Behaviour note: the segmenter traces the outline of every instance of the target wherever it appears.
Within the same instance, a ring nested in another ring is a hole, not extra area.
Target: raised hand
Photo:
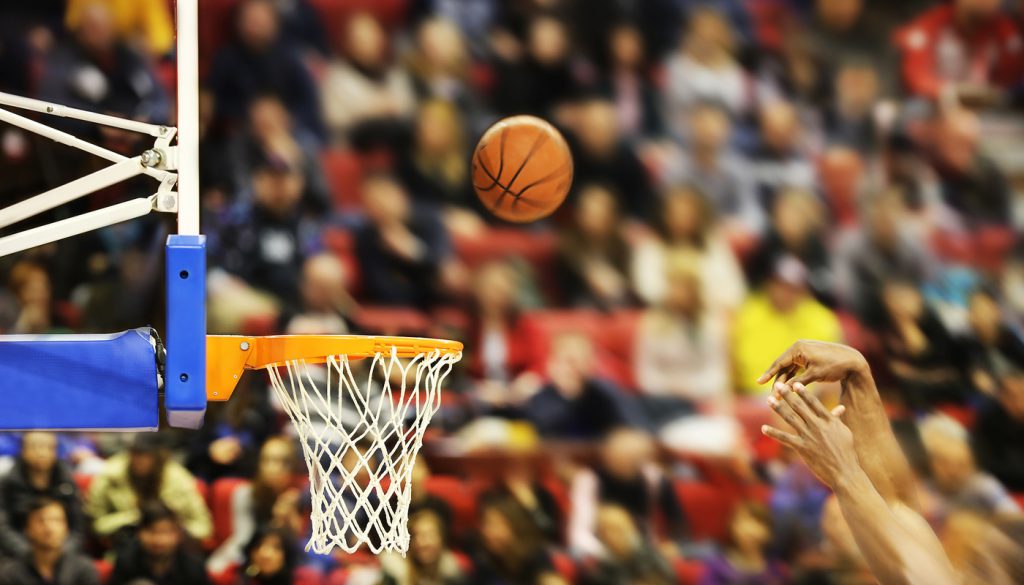
[[[863,355],[857,350],[842,344],[810,340],[799,340],[791,345],[757,380],[757,384],[763,384],[775,377],[777,381],[790,384],[801,383],[844,381],[852,375],[869,374],[868,365]]]

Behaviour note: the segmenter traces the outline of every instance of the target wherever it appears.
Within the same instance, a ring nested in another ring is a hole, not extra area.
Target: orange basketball
[[[533,116],[521,115],[503,119],[493,125],[484,133],[475,150],[472,161],[472,176],[475,191],[484,206],[501,219],[512,222],[522,223],[534,221],[550,215],[563,203],[571,186],[573,175],[573,161],[567,145],[561,134],[548,122]]]

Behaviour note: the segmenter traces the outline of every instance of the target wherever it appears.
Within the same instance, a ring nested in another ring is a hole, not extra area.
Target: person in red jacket
[[[988,106],[1001,100],[1004,93],[1020,80],[1024,69],[1024,42],[1014,21],[1000,10],[1000,0],[956,0],[930,8],[897,32],[895,41],[902,54],[902,78],[907,90],[917,96],[927,98],[956,98],[963,102]]]

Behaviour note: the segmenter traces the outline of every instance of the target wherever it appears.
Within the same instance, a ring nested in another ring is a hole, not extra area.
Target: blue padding
[[[0,430],[40,429],[153,430],[157,429],[159,416],[157,367],[154,347],[150,339],[150,329],[144,328],[111,335],[0,336]]]
[[[167,321],[167,356],[165,372],[165,408],[169,424],[176,427],[198,428],[202,423],[206,407],[206,371],[205,356],[206,316],[205,307],[206,275],[205,236],[170,235],[168,239],[166,249]]]

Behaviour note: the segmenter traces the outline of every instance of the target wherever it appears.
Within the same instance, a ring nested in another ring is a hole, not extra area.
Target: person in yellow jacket
[[[174,30],[170,11],[166,0],[68,0],[65,15],[65,26],[72,31],[77,29],[87,9],[97,4],[105,7],[113,17],[115,28],[121,40],[147,55],[154,57],[160,57],[167,54],[172,50],[174,41]]]
[[[88,493],[85,511],[92,520],[94,531],[100,536],[117,540],[139,523],[142,502],[159,500],[174,512],[183,528],[195,539],[204,540],[212,534],[212,523],[210,513],[191,473],[180,464],[170,459],[167,450],[163,447],[161,435],[153,433],[140,433],[128,453],[116,454],[108,459],[105,470],[94,479]]]

